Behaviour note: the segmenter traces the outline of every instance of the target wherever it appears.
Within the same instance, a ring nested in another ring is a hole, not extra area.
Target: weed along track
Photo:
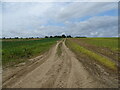
[[[112,84],[111,81],[110,83],[106,81],[107,82],[102,82],[97,79],[87,70],[83,64],[71,50],[65,45],[66,39],[63,40],[59,41],[58,41],[56,45],[51,48],[48,53],[43,54],[43,55],[31,60],[28,64],[22,65],[24,66],[18,67],[21,68],[16,71],[19,73],[16,73],[12,76],[8,76],[7,79],[5,78],[4,77],[3,88],[109,88],[113,87],[113,88],[117,87],[117,83],[116,85],[112,85],[117,82],[115,80]],[[98,77],[101,79],[103,78]],[[31,62],[33,63],[30,63]]]

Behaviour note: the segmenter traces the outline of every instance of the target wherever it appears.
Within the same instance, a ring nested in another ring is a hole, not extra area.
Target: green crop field
[[[17,40],[9,41],[2,41],[2,62],[3,66],[8,66],[13,65],[18,63],[23,62],[30,58],[41,54],[48,50],[49,50],[50,47],[55,44],[57,40],[61,40],[58,38],[52,38],[50,39],[51,38],[47,39],[33,40],[24,40],[18,41],[20,40],[16,41]]]
[[[95,45],[101,47],[106,47],[112,50],[119,50],[118,45],[118,38],[88,38],[84,39],[80,39],[83,40],[87,43]]]

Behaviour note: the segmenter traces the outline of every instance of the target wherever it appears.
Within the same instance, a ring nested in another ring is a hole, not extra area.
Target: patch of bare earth
[[[95,76],[97,75],[93,69],[93,73],[95,74],[88,73],[90,72],[85,68],[91,68],[91,72],[94,66],[93,65],[89,67],[89,63],[88,66],[83,64],[83,58],[80,57],[81,60],[78,59],[72,51],[70,51],[70,49],[66,47],[65,42],[63,39],[62,41],[58,42],[57,43],[54,47],[52,47],[50,51],[42,55],[30,60],[28,63],[24,63],[20,64],[13,68],[4,70],[3,73],[3,88],[102,88],[106,87],[107,88],[114,87],[118,86],[111,83],[114,85],[109,86],[109,84],[106,84],[108,82],[103,83],[96,79]],[[61,49],[59,56],[57,52],[59,44],[61,44],[59,49]],[[102,74],[104,72],[103,70]],[[84,59],[86,59],[85,57]]]

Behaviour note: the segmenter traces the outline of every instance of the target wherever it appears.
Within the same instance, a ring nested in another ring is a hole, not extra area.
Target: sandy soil
[[[70,51],[69,48],[67,48],[65,44],[65,40],[61,40],[63,41],[57,42],[57,43],[50,51],[41,56],[39,56],[33,59],[30,59],[28,63],[24,63],[17,65],[17,67],[11,69],[7,69],[3,71],[3,88],[103,88],[105,87],[110,88],[103,83],[102,83],[94,79],[94,76],[90,75],[90,74],[85,68],[82,64],[76,57],[73,52]],[[62,48],[62,52],[60,55],[60,57],[57,53],[58,44],[62,43],[61,50]]]

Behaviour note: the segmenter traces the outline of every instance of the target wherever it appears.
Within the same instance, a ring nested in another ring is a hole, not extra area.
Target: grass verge
[[[60,47],[62,47],[62,43],[61,42],[58,46],[57,51],[58,56],[61,56],[62,52],[62,48]]]
[[[91,58],[92,58],[106,67],[113,70],[117,70],[117,68],[116,64],[108,59],[97,54],[89,50],[88,50],[85,48],[72,41],[67,39],[66,44],[70,49],[73,49],[71,50],[77,53],[83,53],[87,55]]]

